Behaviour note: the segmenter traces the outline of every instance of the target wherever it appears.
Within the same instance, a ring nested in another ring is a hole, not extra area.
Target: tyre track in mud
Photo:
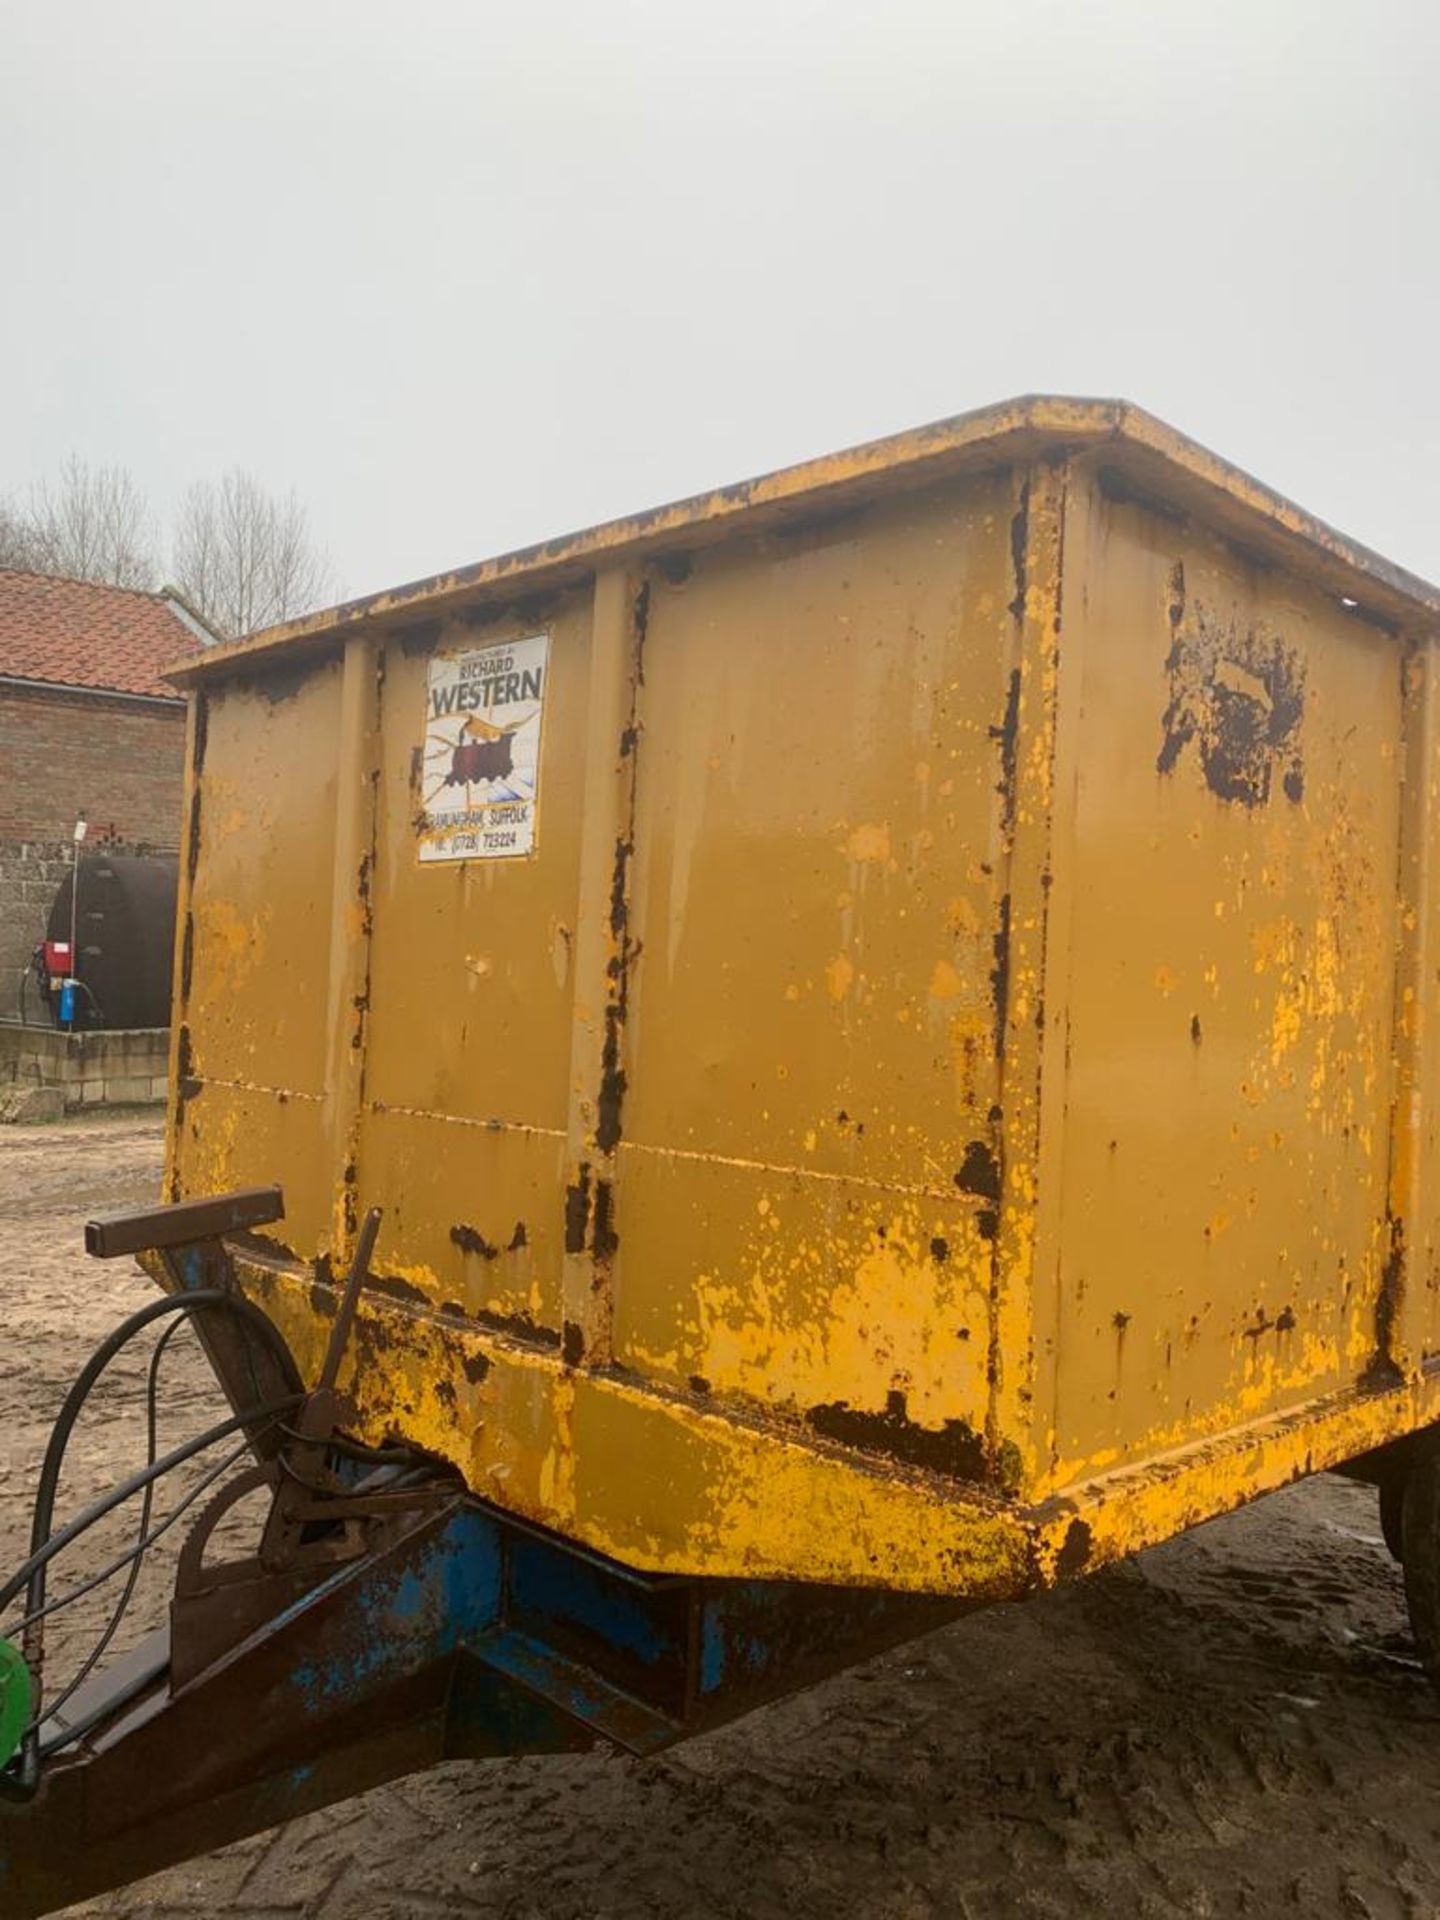
[[[411,1915],[504,1916],[504,1920],[737,1916],[863,1920],[1068,1920],[1079,1915],[1303,1915],[1322,1920],[1410,1920],[1440,1915],[1440,1710],[1412,1660],[1398,1572],[1382,1546],[1372,1491],[1324,1476],[1063,1591],[1022,1606],[991,1609],[653,1761],[602,1754],[455,1766],[393,1785],[71,1910],[98,1920],[170,1920],[208,1914],[235,1920],[410,1920]],[[149,1293],[142,1276],[85,1260],[78,1226],[91,1211],[152,1201],[158,1184],[159,1125],[131,1117],[0,1135],[0,1286],[12,1339],[0,1400],[8,1438],[0,1487],[0,1553],[19,1558],[33,1470],[61,1392],[97,1338]],[[99,1491],[138,1457],[144,1363],[135,1362],[78,1437],[73,1498]],[[204,1424],[219,1401],[198,1355],[177,1345],[166,1429],[175,1438]],[[166,1568],[156,1564],[139,1603],[152,1621],[163,1603]]]

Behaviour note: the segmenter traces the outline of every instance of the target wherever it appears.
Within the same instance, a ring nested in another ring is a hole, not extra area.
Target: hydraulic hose
[[[52,1558],[102,1516],[209,1446],[255,1421],[278,1417],[298,1406],[303,1395],[290,1351],[270,1321],[242,1297],[214,1288],[182,1292],[152,1301],[122,1322],[97,1348],[67,1393],[51,1433],[37,1483],[29,1557],[0,1590],[0,1613],[25,1589],[27,1622],[22,1643],[23,1654],[38,1687],[43,1665],[46,1571]],[[77,1419],[102,1372],[130,1340],[147,1325],[167,1315],[212,1307],[235,1311],[252,1331],[261,1331],[283,1357],[284,1372],[295,1382],[296,1392],[286,1398],[236,1415],[141,1470],[53,1534],[54,1506],[66,1449]],[[39,1786],[39,1700],[21,1743],[19,1774],[0,1773],[0,1798],[31,1799]]]

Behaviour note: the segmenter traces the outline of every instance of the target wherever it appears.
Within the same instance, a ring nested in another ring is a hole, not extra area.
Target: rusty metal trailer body
[[[1306,1473],[1342,1463],[1382,1480],[1426,1658],[1440,1664],[1440,1325],[1434,1004],[1440,936],[1431,870],[1440,595],[1125,403],[1023,399],[313,616],[178,667],[191,701],[166,1200],[158,1215],[97,1232],[97,1251],[137,1249],[199,1327],[239,1414],[309,1390],[283,1441],[256,1429],[257,1474],[275,1498],[261,1555],[208,1584],[199,1547],[182,1568],[171,1643],[135,1688],[75,1707],[31,1816],[0,1824],[24,1912],[448,1753],[532,1752],[600,1737],[646,1752],[968,1606],[1073,1577]],[[355,1448],[401,1447],[450,1475],[354,1483]],[[217,1709],[263,1699],[245,1739],[207,1748]],[[133,1760],[145,1743],[197,1756],[183,1782]],[[78,1877],[69,1834],[95,1842]]]
[[[999,1595],[1133,1548],[1434,1417],[1437,1054],[1420,1025],[1437,968],[1430,869],[1437,592],[1347,542],[1131,406],[1046,399],[1009,404],[344,608],[185,664],[194,707],[169,1193],[174,1198],[285,1176],[289,1218],[241,1263],[244,1284],[303,1358],[316,1355],[361,1202],[387,1211],[355,1353],[365,1431],[405,1437],[456,1463],[479,1496],[642,1569]],[[525,779],[452,780],[459,714],[436,702],[543,657],[543,695],[470,712],[520,719]],[[481,833],[529,835],[526,852],[455,845],[462,794]]]

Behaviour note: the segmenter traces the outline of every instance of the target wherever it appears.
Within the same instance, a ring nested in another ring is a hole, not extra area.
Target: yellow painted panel
[[[550,1331],[559,1344],[563,1214],[558,1198],[565,1184],[565,1136],[462,1121],[442,1115],[371,1109],[363,1119],[360,1134],[361,1202],[386,1209],[379,1270],[432,1303],[484,1321],[514,1321]]]
[[[303,1248],[307,1255],[335,1254],[332,1238],[334,1144],[323,1099],[203,1082],[198,1092],[183,1101],[178,1156],[183,1178],[182,1196],[203,1196],[246,1187],[282,1184],[285,1202],[285,1219],[258,1232],[281,1248]]]
[[[918,1446],[986,1428],[989,1248],[975,1224],[995,1203],[996,967],[1014,598],[1011,479],[996,474],[966,490],[938,489],[794,535],[699,558],[684,577],[655,576],[646,637],[631,926],[635,947],[625,1040],[627,1072],[616,1199],[615,1356],[627,1365],[832,1422],[847,1413],[869,1418],[876,1445],[906,1433]]]
[[[822,1432],[866,1432],[843,1411],[868,1415],[876,1443],[903,1446],[893,1395],[904,1397],[907,1420],[928,1431],[920,1451],[935,1464],[954,1462],[974,1473],[986,1399],[992,1242],[976,1229],[977,1203],[950,1191],[890,1187],[798,1170],[746,1166],[704,1158],[688,1161],[622,1144],[620,1155],[623,1208],[617,1265],[627,1361],[651,1378],[721,1396],[739,1396],[791,1417],[813,1412]],[[676,1209],[689,1208],[688,1230]],[[691,1316],[677,1323],[677,1305]]]
[[[1060,1181],[1057,1323],[1050,1327],[1049,1449],[1057,1485],[1330,1392],[1354,1379],[1375,1355],[1387,1171],[1401,732],[1401,654],[1393,639],[1312,590],[1160,515],[1096,490],[1066,547],[1065,647],[1079,664],[1068,693],[1081,705],[1073,789],[1056,797],[1055,858],[1071,897],[1063,1016],[1067,1065],[1063,1119],[1041,1177]]]
[[[386,648],[382,712],[378,839],[372,886],[374,925],[370,970],[371,1025],[367,1043],[366,1096],[385,1105],[565,1130],[585,720],[589,691],[590,599],[582,592],[492,623],[447,622],[441,630],[393,637]],[[544,706],[537,848],[532,856],[420,864],[415,819],[420,804],[428,665],[437,648],[480,647],[542,631],[551,633],[549,679]]]
[[[200,782],[200,845],[190,900],[193,925],[186,1018],[193,1074],[317,1094],[327,1088],[328,988],[335,855],[336,759],[341,673],[337,659],[272,684],[218,686],[206,699],[204,756]]]
[[[969,492],[925,495],[783,541],[700,558],[683,585],[654,582],[646,647],[633,925],[642,949],[632,984],[633,1047],[645,1060],[626,1096],[625,1137],[644,1143],[789,1162],[905,1183],[949,1184],[961,1127],[984,1127],[995,1084],[991,985],[1007,660],[1011,597],[1009,484],[1002,475]]]
[[[625,1562],[659,1571],[738,1577],[787,1577],[1000,1597],[1021,1591],[1035,1579],[1029,1539],[1015,1514],[923,1474],[865,1468],[837,1452],[806,1447],[784,1433],[760,1433],[622,1378],[571,1373],[557,1359],[480,1330],[434,1320],[373,1296],[365,1301],[341,1384],[359,1399],[358,1431],[376,1441],[400,1433],[460,1465],[477,1491],[525,1517],[558,1528]],[[246,1287],[282,1329],[308,1378],[318,1374],[328,1322],[315,1303],[335,1290],[246,1263]]]
[[[452,621],[441,629],[391,636],[385,650],[371,909],[365,1077],[354,1173],[356,1205],[386,1211],[384,1270],[389,1281],[465,1313],[532,1325],[559,1341],[564,1189],[585,726],[589,698],[590,595],[576,593],[492,622]],[[519,857],[421,863],[415,814],[424,800],[427,676],[437,652],[494,647],[537,632],[549,634],[535,850]]]
[[[819,1580],[989,1598],[1008,1597],[1084,1572],[1306,1474],[1343,1461],[1440,1415],[1440,1378],[1387,1393],[1341,1396],[1077,1485],[1068,1496],[1032,1505],[996,1502],[951,1482],[806,1446],[782,1431],[732,1423],[694,1402],[648,1392],[628,1379],[569,1372],[558,1360],[482,1330],[433,1320],[372,1295],[364,1301],[340,1384],[358,1399],[357,1431],[375,1443],[401,1433],[461,1467],[478,1493],[632,1565],[662,1572]],[[283,1331],[307,1379],[317,1376],[337,1295],[305,1274],[243,1261],[244,1286]]]

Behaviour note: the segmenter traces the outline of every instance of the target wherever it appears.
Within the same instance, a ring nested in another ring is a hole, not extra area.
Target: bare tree
[[[0,568],[40,571],[41,556],[34,530],[25,512],[11,500],[0,499]]]
[[[68,457],[55,481],[35,484],[24,509],[10,517],[27,557],[22,563],[39,571],[133,588],[153,588],[157,578],[157,531],[153,513],[133,476],[121,466],[91,466],[76,455]]]
[[[293,492],[283,497],[270,495],[252,475],[236,467],[218,481],[193,484],[182,501],[174,535],[172,571],[177,588],[208,622],[236,638],[306,612],[334,595],[334,580],[328,557],[313,541],[306,512]]]

